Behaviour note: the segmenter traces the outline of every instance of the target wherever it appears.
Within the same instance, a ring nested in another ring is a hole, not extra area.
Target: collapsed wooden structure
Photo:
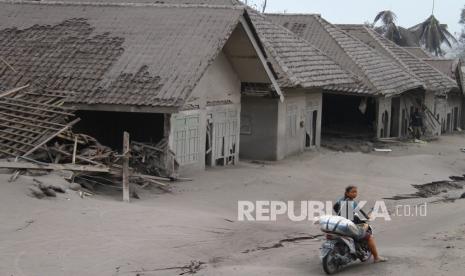
[[[27,157],[43,146],[53,138],[69,129],[80,120],[79,119],[69,120],[75,116],[69,109],[63,107],[64,100],[68,95],[67,93],[50,90],[34,90],[28,85],[10,90],[0,94],[0,157]]]
[[[94,138],[84,134],[74,134],[72,128],[79,120],[72,109],[62,106],[70,93],[38,88],[28,85],[0,93],[0,158],[9,161],[0,161],[0,167],[15,170],[11,180],[15,179],[22,171],[31,170],[53,171],[58,170],[71,172],[70,180],[81,184],[91,190],[97,185],[113,186],[124,191],[124,200],[129,202],[129,183],[130,179],[144,187],[152,184],[166,191],[167,184],[161,181],[173,181],[177,176],[178,165],[173,152],[169,150],[166,142],[155,145],[150,145],[145,143],[129,142],[129,134],[125,132],[125,149],[121,155],[107,146],[101,144]],[[135,151],[134,158],[131,158],[131,151]],[[14,157],[14,161],[9,160]]]

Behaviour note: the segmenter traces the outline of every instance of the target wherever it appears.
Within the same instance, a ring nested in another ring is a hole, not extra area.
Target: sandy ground
[[[235,167],[214,169],[194,175],[195,181],[177,183],[172,194],[159,195],[153,191],[144,192],[141,199],[128,204],[121,202],[119,196],[98,195],[81,199],[76,192],[70,191],[55,198],[37,199],[27,196],[32,177],[21,176],[14,184],[7,181],[10,175],[0,173],[0,275],[178,275],[184,271],[178,268],[189,264],[192,259],[206,263],[196,275],[324,275],[319,259],[320,238],[281,243],[281,247],[274,246],[285,238],[306,237],[320,234],[320,230],[309,222],[292,222],[281,216],[277,222],[237,222],[237,200],[244,200],[333,200],[341,195],[344,187],[351,184],[359,185],[359,199],[371,201],[400,194],[413,193],[417,191],[409,184],[422,184],[465,174],[465,154],[458,149],[465,146],[465,135],[451,135],[427,144],[411,144],[392,147],[393,153],[345,153],[323,150],[308,153],[279,162],[263,164],[244,162]],[[429,203],[427,217],[412,216],[408,217],[394,216],[390,222],[374,221],[375,234],[381,253],[389,258],[389,262],[381,264],[353,264],[339,275],[463,275],[463,264],[465,260],[465,199],[452,202]],[[422,200],[385,201],[391,210],[398,204],[419,204]],[[50,175],[37,178],[45,182],[63,182],[58,176]]]

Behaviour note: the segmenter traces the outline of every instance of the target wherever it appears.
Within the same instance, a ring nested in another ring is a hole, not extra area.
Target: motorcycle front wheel
[[[335,253],[334,251],[330,251],[322,260],[322,262],[323,268],[326,274],[328,274],[328,275],[336,273],[338,270],[339,269],[337,263],[336,265]]]

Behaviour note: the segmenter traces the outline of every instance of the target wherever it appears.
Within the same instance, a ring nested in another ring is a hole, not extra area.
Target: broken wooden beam
[[[8,96],[15,93],[28,87],[29,87],[29,84],[26,85],[12,89],[4,92],[0,93],[0,98]]]
[[[131,177],[138,178],[150,179],[154,180],[163,181],[173,181],[169,178],[167,178],[155,176],[140,174],[132,174]]]
[[[40,143],[23,155],[25,157],[31,154],[44,145],[58,135],[63,132],[70,128],[75,124],[81,120],[78,118],[67,125],[63,128],[57,132],[51,135],[46,139]]]
[[[0,168],[13,169],[19,169],[42,170],[64,170],[80,172],[92,172],[107,173],[111,170],[107,167],[102,167],[82,165],[68,164],[49,164],[45,165],[23,162],[10,162],[0,161]]]

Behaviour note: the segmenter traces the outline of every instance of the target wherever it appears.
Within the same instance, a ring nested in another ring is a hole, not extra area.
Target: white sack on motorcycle
[[[319,218],[319,222],[321,231],[329,233],[335,233],[351,237],[357,239],[361,239],[364,235],[364,230],[356,225],[352,221],[340,216],[323,216]]]

